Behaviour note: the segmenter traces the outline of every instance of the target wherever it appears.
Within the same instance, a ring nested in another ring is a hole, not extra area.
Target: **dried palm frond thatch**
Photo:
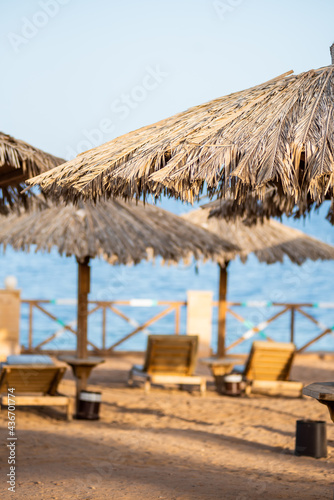
[[[60,254],[68,256],[73,255],[82,262],[87,258],[102,257],[114,264],[136,264],[143,260],[161,256],[166,262],[175,263],[182,259],[187,260],[192,256],[196,259],[210,259],[224,263],[224,253],[238,249],[235,245],[165,210],[148,204],[109,200],[95,204],[90,202],[73,205],[50,205],[42,210],[33,210],[19,215],[13,214],[2,218],[0,226],[0,242],[5,248],[8,244],[17,250],[29,251],[31,245],[36,245],[36,250],[49,251],[53,248],[57,248]]]
[[[276,188],[268,188],[261,200],[256,194],[248,194],[242,204],[228,196],[224,199],[219,199],[202,206],[202,208],[210,207],[210,212],[209,217],[214,217],[223,218],[227,221],[244,220],[249,226],[258,222],[263,222],[273,217],[281,218],[284,213],[292,216],[296,219],[304,217],[314,209],[319,208],[319,205],[311,200],[309,196],[305,199],[303,206],[303,210],[296,206],[294,200],[288,196],[283,196],[278,193]],[[328,214],[327,218],[330,219]]]
[[[39,174],[62,164],[65,160],[56,157],[42,151],[22,141],[0,132],[0,214],[7,214],[12,208],[20,205],[27,208],[28,198],[33,193],[21,193],[25,186],[25,182],[28,178]]]
[[[269,220],[250,225],[237,218],[235,221],[227,221],[221,217],[214,216],[216,203],[214,202],[200,209],[192,211],[181,217],[204,228],[219,236],[224,236],[229,241],[241,249],[240,250],[226,253],[225,257],[227,262],[234,259],[239,256],[242,262],[246,262],[248,255],[254,253],[260,262],[271,264],[278,262],[283,262],[284,256],[288,257],[292,262],[301,265],[308,259],[313,260],[330,260],[334,259],[334,247],[323,242],[304,233],[273,220]]]
[[[229,194],[239,202],[244,201],[249,193],[254,192],[261,200],[268,187],[275,187],[280,196],[286,196],[304,212],[307,198],[320,204],[326,197],[333,198],[334,176],[333,168],[334,158],[334,65],[296,75],[286,74],[252,88],[226,96],[192,108],[162,121],[127,134],[79,155],[71,161],[30,181],[31,185],[39,184],[43,190],[56,196],[63,195],[66,199],[75,200],[81,197],[92,199],[113,195],[129,198],[150,192],[157,196],[162,193],[189,200],[198,196],[206,184],[209,195],[223,197]]]

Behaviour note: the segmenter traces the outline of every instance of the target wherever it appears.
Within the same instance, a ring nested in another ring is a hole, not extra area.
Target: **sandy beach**
[[[141,387],[130,388],[126,386],[128,368],[140,358],[112,358],[95,370],[91,378],[89,388],[104,391],[99,421],[66,421],[61,410],[51,408],[29,409],[17,409],[17,483],[15,497],[21,499],[51,500],[76,499],[154,500],[223,499],[239,500],[254,499],[327,499],[333,496],[332,473],[334,458],[334,427],[329,418],[327,409],[309,398],[298,399],[257,396],[234,398],[218,395],[207,371],[209,384],[207,396],[201,398],[199,393],[154,387],[149,395],[145,395]],[[325,460],[294,456],[296,419],[305,418],[327,420],[328,456]],[[293,379],[307,382],[333,380],[333,361],[312,355],[297,357],[292,374]],[[5,482],[7,451],[4,445],[1,449],[2,477],[1,498],[12,498]],[[74,395],[74,381],[69,370],[59,389],[65,394]],[[0,417],[4,444],[6,437],[7,418],[4,409]]]

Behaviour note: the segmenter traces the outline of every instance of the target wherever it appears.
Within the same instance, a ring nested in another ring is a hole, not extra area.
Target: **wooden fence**
[[[89,347],[94,353],[106,355],[114,353],[120,345],[168,315],[174,315],[174,331],[169,333],[179,334],[181,330],[181,309],[187,306],[186,301],[158,301],[147,299],[132,299],[134,300],[94,301],[89,301],[89,316],[100,314],[101,327],[100,342],[88,341]],[[266,331],[267,327],[279,318],[285,315],[289,316],[290,329],[286,333],[285,341],[295,342],[296,330],[295,318],[298,313],[314,325],[316,332],[315,336],[298,348],[298,352],[302,352],[328,334],[333,333],[334,327],[325,325],[311,314],[309,310],[334,309],[334,303],[285,303],[253,301],[247,302],[226,302],[226,316],[231,316],[245,327],[245,332],[226,346],[226,352],[258,334],[269,340],[276,340],[267,335]],[[59,350],[47,345],[59,336],[59,325],[62,332],[67,331],[76,336],[76,327],[75,322],[66,322],[48,310],[48,305],[57,306],[75,306],[77,301],[64,299],[54,300],[39,300],[22,300],[22,304],[28,305],[28,336],[26,344],[22,347],[25,352],[41,352],[41,350],[52,350],[56,354]],[[131,331],[115,342],[108,346],[106,333],[111,331],[107,323],[107,311],[111,311],[115,315],[134,327]],[[34,313],[37,310],[57,324],[58,330],[37,343],[33,341],[35,337],[34,322]],[[139,323],[121,310],[122,306],[134,308],[144,308],[159,307],[160,311],[143,322]],[[259,310],[273,310],[270,316],[258,324],[254,324],[248,320],[244,312],[251,308]],[[217,307],[219,302],[213,302],[213,307]],[[333,324],[334,326],[334,311],[333,313]]]
[[[150,326],[169,314],[174,314],[175,318],[174,333],[180,334],[180,309],[187,304],[182,301],[156,301],[148,299],[135,299],[127,301],[89,301],[89,308],[88,317],[99,312],[102,316],[101,342],[100,347],[88,340],[88,344],[94,352],[105,355],[113,351],[124,342]],[[22,304],[27,304],[29,307],[28,319],[29,325],[27,346],[24,346],[24,350],[28,352],[39,352],[43,349],[59,335],[59,331],[54,332],[36,345],[34,345],[34,309],[38,310],[59,325],[63,331],[68,331],[76,336],[76,331],[72,323],[66,323],[47,309],[47,304],[64,306],[65,305],[77,305],[75,300],[60,299],[58,300],[22,300]],[[116,342],[108,346],[107,343],[107,311],[110,311],[131,325],[135,325],[135,328]],[[119,306],[144,307],[150,307],[163,306],[164,309],[151,317],[143,323],[139,324],[129,316],[119,309]]]

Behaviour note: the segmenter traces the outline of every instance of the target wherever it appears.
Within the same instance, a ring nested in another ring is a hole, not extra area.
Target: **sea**
[[[313,303],[313,307],[304,310],[318,321],[318,326],[297,311],[295,318],[295,344],[300,348],[324,330],[334,328],[334,261],[308,261],[301,266],[291,263],[287,257],[283,263],[268,265],[259,262],[252,254],[244,265],[238,258],[230,264],[228,272],[228,301],[243,302],[243,306],[234,309],[245,321],[239,322],[229,314],[227,318],[227,346],[256,325],[262,324],[282,308],[271,306],[271,302]],[[188,290],[204,290],[212,292],[214,301],[218,298],[219,271],[217,264],[210,262],[193,262],[187,266],[182,263],[176,266],[162,265],[161,258],[151,262],[143,262],[135,266],[113,266],[100,259],[96,259],[91,262],[91,287],[90,300],[126,300],[145,299],[145,302],[134,302],[137,306],[117,306],[131,321],[126,321],[111,311],[107,312],[106,343],[108,347],[163,310],[165,306],[153,305],[157,301],[186,301]],[[34,309],[33,322],[33,346],[37,345],[55,333],[54,340],[44,345],[44,349],[75,349],[76,342],[75,335],[63,328],[64,323],[76,327],[75,301],[77,289],[77,265],[74,257],[61,257],[55,248],[49,253],[35,252],[34,247],[27,253],[14,251],[8,247],[0,256],[0,288],[7,276],[15,276],[23,299],[48,299],[55,303],[42,306],[58,318],[54,321],[41,311]],[[326,201],[320,208],[305,219],[299,220],[283,217],[282,222],[334,246],[334,229],[325,218],[329,207]],[[279,341],[290,341],[290,314],[283,315],[230,351],[235,353],[248,352],[252,341],[268,336]],[[173,333],[175,329],[174,315],[170,314],[120,344],[118,350],[136,351],[145,349],[148,333]],[[100,310],[88,317],[89,340],[98,347],[102,347],[102,315]],[[171,199],[163,199],[159,204],[162,208],[180,214],[196,209],[198,205],[186,205]],[[22,303],[20,325],[21,345],[27,345],[29,324],[28,305]],[[307,349],[317,351],[334,351],[334,340],[332,331]],[[214,307],[212,326],[212,349],[217,349],[217,311]],[[186,310],[181,308],[181,334],[186,332]]]

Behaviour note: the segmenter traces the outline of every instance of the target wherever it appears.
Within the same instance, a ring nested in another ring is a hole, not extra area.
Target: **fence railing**
[[[290,332],[289,341],[295,344],[295,317],[297,312],[320,329],[320,333],[298,348],[297,352],[302,352],[328,334],[334,333],[334,316],[333,319],[333,326],[327,326],[304,309],[334,309],[334,303],[284,303],[260,301],[249,301],[247,302],[226,302],[226,312],[244,325],[248,329],[239,338],[226,347],[227,351],[233,348],[257,334],[262,334],[268,340],[276,340],[263,333],[269,324],[276,320],[283,315],[289,315],[290,319]],[[256,325],[249,321],[232,309],[232,306],[252,308],[280,308],[277,312],[268,318]]]
[[[88,317],[99,312],[102,316],[101,342],[99,347],[88,339],[88,345],[97,353],[102,353],[106,354],[113,351],[127,340],[139,333],[169,314],[174,314],[175,318],[174,323],[174,333],[180,334],[180,309],[187,304],[183,301],[159,301],[148,299],[134,299],[126,301],[125,300],[111,301],[89,301],[89,306]],[[76,300],[68,299],[59,299],[57,300],[22,300],[22,303],[29,305],[28,320],[29,327],[28,332],[28,343],[25,349],[30,352],[38,352],[54,340],[64,331],[68,331],[76,336],[77,334],[75,327],[76,322],[72,321],[67,323],[55,315],[47,309],[47,305],[57,305],[61,306],[70,305],[76,305]],[[113,344],[107,346],[107,311],[111,311],[115,315],[119,317],[135,328]],[[57,323],[60,329],[48,336],[36,345],[34,345],[34,310],[36,309],[52,320]],[[162,306],[164,309],[155,314],[141,324],[119,309],[119,306],[144,307],[151,307]]]
[[[101,330],[99,342],[88,340],[89,346],[94,352],[105,355],[116,351],[123,343],[169,315],[174,315],[174,328],[172,333],[180,334],[181,330],[181,309],[187,307],[187,301],[159,301],[148,299],[132,299],[134,300],[89,301],[89,316],[100,314]],[[244,326],[246,331],[242,333],[225,348],[227,352],[258,334],[262,337],[271,340],[277,340],[272,336],[268,336],[266,332],[267,327],[283,316],[288,316],[290,326],[283,340],[295,343],[296,337],[296,314],[300,315],[318,330],[315,335],[305,343],[298,347],[297,352],[302,352],[327,335],[333,333],[334,327],[325,324],[311,314],[310,309],[318,312],[322,309],[334,309],[334,303],[284,303],[260,301],[234,302],[227,301],[226,306],[226,315],[232,317]],[[27,341],[24,350],[28,352],[38,352],[47,348],[49,344],[65,331],[69,332],[76,337],[76,321],[70,321],[66,322],[49,310],[47,306],[76,306],[76,300],[69,299],[49,300],[25,300],[21,302],[28,306],[28,332]],[[107,319],[107,312],[111,312],[133,327],[130,332],[126,333],[122,338],[108,345],[107,338],[110,331]],[[57,324],[58,329],[35,343],[34,312],[39,311],[51,321]],[[159,312],[142,322],[133,319],[130,314],[121,310],[122,306],[134,308],[160,308]],[[265,319],[265,313],[261,314],[264,320],[256,324],[248,319],[243,311],[254,308],[262,311],[273,309],[273,314]],[[217,307],[219,302],[213,302],[213,307]],[[56,352],[60,349],[48,349]],[[332,323],[334,325],[334,311]]]

